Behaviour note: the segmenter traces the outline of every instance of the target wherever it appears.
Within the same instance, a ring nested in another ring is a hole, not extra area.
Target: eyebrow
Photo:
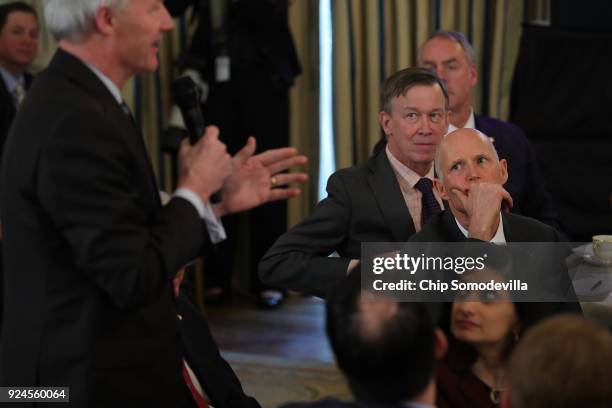
[[[406,106],[399,108],[403,111],[410,111],[423,112],[423,111],[423,109],[415,107],[407,106]],[[431,110],[427,111],[426,111],[423,113],[428,113],[439,112],[437,111],[443,112],[444,110],[444,108],[442,107],[438,107]]]
[[[446,60],[441,61],[441,64],[445,65],[454,62],[458,62],[458,59],[455,57],[453,57]],[[431,60],[427,59],[423,59],[423,64],[431,64],[435,65],[436,63],[436,61]]]

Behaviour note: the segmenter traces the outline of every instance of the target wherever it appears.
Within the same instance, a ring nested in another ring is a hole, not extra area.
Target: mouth
[[[479,327],[479,325],[471,320],[459,319],[460,320],[455,320],[455,326],[461,329],[467,330],[477,328]]]

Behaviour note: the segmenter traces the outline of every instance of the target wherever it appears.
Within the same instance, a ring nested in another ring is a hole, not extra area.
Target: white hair
[[[94,20],[98,7],[108,7],[118,12],[126,6],[129,0],[43,0],[44,15],[46,26],[57,41],[64,39],[77,43],[81,41],[83,35],[87,33],[90,29]]]
[[[444,140],[438,144],[435,151],[434,162],[434,166],[437,178],[441,181],[443,181],[443,170],[441,166],[441,152]],[[493,143],[492,139],[480,131],[476,129],[468,129],[477,134],[479,138],[489,146],[492,152],[495,161],[499,162],[499,156],[497,151]],[[449,135],[458,131],[466,129],[468,128],[460,128],[445,136],[445,138]]]

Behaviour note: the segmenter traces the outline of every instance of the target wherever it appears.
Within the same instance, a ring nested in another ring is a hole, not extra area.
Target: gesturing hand
[[[231,175],[226,179],[221,191],[222,202],[214,206],[215,213],[219,216],[247,210],[268,202],[286,199],[297,196],[300,192],[300,188],[275,188],[295,182],[304,182],[308,179],[305,173],[280,173],[293,166],[306,164],[307,160],[305,156],[297,155],[296,148],[286,148],[272,149],[257,155],[253,155],[256,148],[255,138],[249,137],[246,145],[231,159],[232,169]]]
[[[220,189],[234,169],[233,160],[230,155],[226,152],[226,146],[218,138],[219,130],[213,126],[207,127],[203,136],[194,146],[190,145],[188,139],[182,140],[179,156],[179,183],[178,187],[188,188],[197,194],[203,202],[208,201],[210,196],[216,191]]]

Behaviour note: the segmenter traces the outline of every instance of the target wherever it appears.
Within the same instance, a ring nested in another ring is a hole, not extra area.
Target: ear
[[[102,6],[97,9],[94,20],[94,24],[95,30],[99,32],[104,35],[108,35],[112,33],[114,29],[115,25],[115,15],[112,9],[109,7]]]
[[[471,64],[470,68],[469,66],[470,81],[471,87],[473,87],[477,84],[478,80],[478,72],[477,68],[475,64]]]
[[[379,121],[382,128],[385,134],[388,136],[391,134],[391,130],[389,124],[391,120],[391,115],[384,111],[381,111],[379,115]]]
[[[449,200],[448,195],[446,192],[443,182],[437,178],[436,177],[433,181],[435,189],[436,189],[439,195],[442,199],[447,201]]]
[[[507,182],[508,178],[507,162],[505,159],[501,159],[499,162],[501,174],[501,179],[502,177],[501,184],[503,185]]]
[[[448,349],[448,341],[443,331],[436,327],[435,332],[435,356],[438,361],[443,359]]]

